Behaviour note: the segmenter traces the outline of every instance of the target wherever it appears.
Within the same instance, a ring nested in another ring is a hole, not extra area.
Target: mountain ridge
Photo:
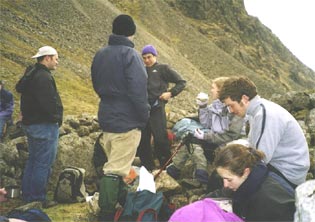
[[[275,93],[282,93],[293,90],[311,89],[315,82],[315,73],[295,58],[272,33],[255,18],[247,15],[242,0],[229,1],[205,0],[188,1],[174,0],[161,1],[149,0],[109,0],[70,0],[44,0],[40,1],[32,0],[25,1],[19,0],[1,0],[1,67],[0,72],[1,78],[6,80],[8,88],[14,92],[16,106],[18,106],[19,96],[14,89],[15,84],[24,71],[25,67],[35,62],[30,58],[42,45],[51,45],[58,50],[60,58],[60,65],[54,73],[58,88],[65,107],[65,114],[76,114],[84,112],[96,114],[97,110],[98,99],[93,90],[90,79],[90,66],[94,55],[97,50],[107,44],[108,37],[111,33],[111,24],[114,17],[121,13],[126,13],[133,16],[137,25],[137,32],[135,38],[135,47],[139,52],[145,44],[154,44],[159,52],[159,62],[168,63],[180,73],[188,82],[187,87],[179,96],[170,102],[170,107],[176,111],[183,110],[193,112],[194,97],[201,91],[209,92],[211,79],[220,76],[227,76],[244,75],[250,77],[256,84],[261,95],[268,97]],[[200,14],[205,16],[195,18]],[[269,41],[262,41],[265,37]]]

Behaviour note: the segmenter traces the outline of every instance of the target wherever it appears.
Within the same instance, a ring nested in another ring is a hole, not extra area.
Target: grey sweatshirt
[[[228,112],[227,107],[223,103],[218,100],[214,100],[211,105],[204,108],[199,108],[199,120],[201,124],[202,124],[204,128],[210,129],[210,131],[205,133],[204,140],[220,145],[240,138],[242,130],[244,125],[244,121],[243,119]]]
[[[277,169],[292,183],[298,185],[304,182],[310,166],[310,162],[308,146],[302,130],[300,126],[293,116],[289,112],[279,105],[273,102],[261,98],[258,95],[251,100],[248,108],[247,109],[247,114],[249,118],[250,126],[249,138],[248,138],[250,145],[264,152],[266,156],[265,161]],[[260,104],[264,105],[266,112],[265,127],[257,148],[256,146],[262,130],[263,114],[263,108]]]

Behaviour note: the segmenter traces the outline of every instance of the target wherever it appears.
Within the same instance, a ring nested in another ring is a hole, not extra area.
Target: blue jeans
[[[56,158],[57,150],[58,146],[59,128],[57,123],[53,124],[38,124],[23,126],[28,140],[29,157],[26,164],[22,181],[22,194],[23,200],[27,202],[38,201],[44,201],[46,198],[46,188],[49,178],[51,171],[52,165]]]

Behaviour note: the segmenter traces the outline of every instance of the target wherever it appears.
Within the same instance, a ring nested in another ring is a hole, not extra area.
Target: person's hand
[[[159,98],[161,100],[168,101],[171,97],[172,96],[171,92],[165,92],[161,94]]]
[[[202,130],[198,129],[197,128],[194,132],[194,137],[195,137],[202,140],[204,139],[204,132]]]
[[[208,104],[208,100],[209,100],[208,94],[201,92],[197,95],[196,100],[196,102],[198,106],[206,106]]]
[[[7,190],[6,192],[5,188],[1,188],[0,191],[0,202],[3,202],[7,200],[8,199],[4,196],[7,194]]]

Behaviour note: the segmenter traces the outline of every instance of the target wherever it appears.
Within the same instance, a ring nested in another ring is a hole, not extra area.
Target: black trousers
[[[158,107],[152,108],[150,112],[150,117],[148,122],[144,130],[142,130],[141,140],[138,148],[137,153],[141,161],[143,166],[150,170],[154,169],[153,152],[151,145],[151,135],[153,136],[154,146],[154,152],[155,156],[159,159],[161,166],[164,165],[171,155],[170,150],[170,145],[167,134],[166,116],[165,109],[165,104],[161,102]]]

